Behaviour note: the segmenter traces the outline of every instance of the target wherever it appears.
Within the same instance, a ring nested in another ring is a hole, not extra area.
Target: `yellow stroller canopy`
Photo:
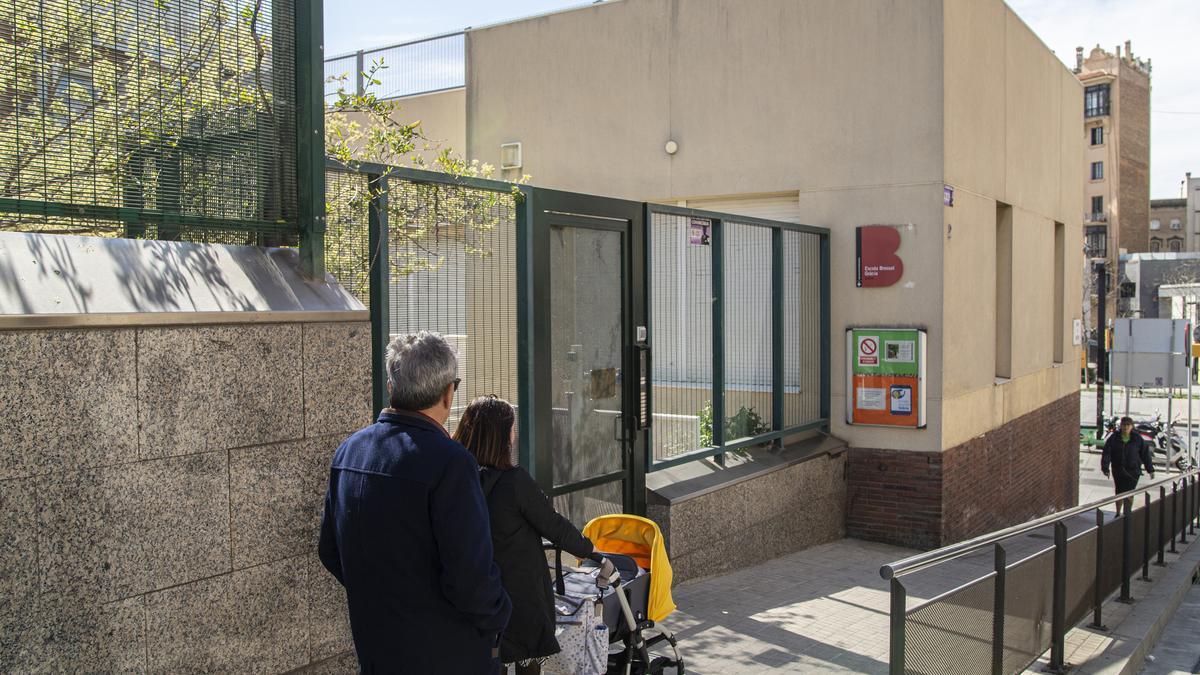
[[[670,615],[676,608],[671,595],[671,588],[673,575],[659,527],[652,521],[642,517],[624,514],[616,514],[596,517],[583,528],[583,534],[589,538],[599,551],[629,556],[635,560],[639,566],[650,572],[647,618],[657,622]]]

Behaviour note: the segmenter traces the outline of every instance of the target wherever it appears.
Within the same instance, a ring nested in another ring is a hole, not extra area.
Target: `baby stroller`
[[[563,567],[561,550],[555,549],[555,593],[569,602],[590,601],[600,605],[597,610],[608,630],[609,651],[606,671],[608,675],[657,675],[672,667],[678,675],[685,675],[684,664],[679,654],[675,637],[657,623],[676,610],[671,595],[672,574],[658,526],[650,520],[633,515],[617,514],[597,517],[588,523],[583,531],[601,553],[593,557],[611,562],[611,568],[598,560],[584,560],[578,568]],[[651,649],[663,643],[669,644],[673,657],[651,655]],[[649,636],[650,629],[656,629],[656,635]]]

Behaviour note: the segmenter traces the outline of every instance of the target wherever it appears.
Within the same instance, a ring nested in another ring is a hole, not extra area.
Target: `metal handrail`
[[[1200,469],[1194,469],[1175,474],[1131,491],[1052,514],[1027,522],[961,542],[906,558],[880,567],[879,573],[883,579],[889,580],[927,568],[942,562],[975,552],[1002,540],[1071,518],[1105,506],[1136,497],[1151,490],[1191,476],[1200,476]]]

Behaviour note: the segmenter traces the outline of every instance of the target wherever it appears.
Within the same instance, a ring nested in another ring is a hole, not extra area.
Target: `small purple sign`
[[[699,218],[691,218],[689,228],[689,244],[696,245],[706,246],[710,245],[711,235],[711,221]]]
[[[944,202],[944,206],[953,207],[954,205],[954,191],[953,187],[944,184],[943,192]]]

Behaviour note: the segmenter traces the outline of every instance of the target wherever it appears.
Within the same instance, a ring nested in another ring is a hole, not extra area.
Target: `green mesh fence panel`
[[[1066,619],[1069,626],[1077,624],[1092,612],[1097,580],[1095,562],[1097,540],[1101,530],[1093,528],[1068,540],[1067,557]]]
[[[325,175],[326,187],[326,213],[325,258],[326,270],[366,306],[370,307],[369,291],[370,287],[369,271],[374,254],[370,249],[369,230],[369,211],[371,195],[366,174],[347,171],[327,170]]]
[[[992,655],[993,615],[996,576],[992,574],[909,611],[905,618],[906,632],[905,672],[928,675],[958,673],[965,675],[990,671]]]
[[[0,229],[243,243],[293,244],[297,232],[294,9],[288,1],[252,0],[7,0],[0,2],[0,79],[6,95],[0,103]]]
[[[493,393],[518,406],[517,335],[516,217],[513,193],[448,184],[417,182],[390,176],[389,180],[388,299],[391,337],[426,329],[444,334],[459,350],[459,371],[462,382],[446,427],[453,432],[463,409],[476,397]]]
[[[1009,673],[1021,672],[1050,647],[1051,638],[1054,550],[1050,549],[1030,557],[1007,568],[1005,584],[1005,602],[1003,671]]]

